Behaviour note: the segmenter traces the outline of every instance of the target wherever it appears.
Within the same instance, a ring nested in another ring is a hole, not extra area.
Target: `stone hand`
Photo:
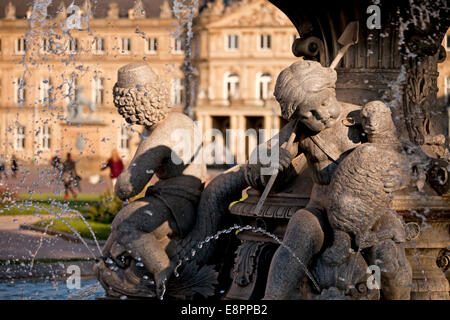
[[[286,142],[284,142],[281,146],[279,152],[279,160],[278,164],[277,169],[281,172],[285,171],[288,168],[292,161],[295,155],[295,151],[293,145]]]

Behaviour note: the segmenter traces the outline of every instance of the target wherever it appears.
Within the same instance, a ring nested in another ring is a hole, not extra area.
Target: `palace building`
[[[127,125],[113,105],[112,89],[117,79],[117,70],[125,64],[145,61],[162,77],[170,91],[173,112],[182,112],[187,98],[187,82],[192,93],[191,103],[195,117],[201,127],[205,141],[223,144],[237,162],[245,161],[256,144],[270,137],[258,135],[258,129],[277,130],[285,123],[280,116],[279,107],[273,97],[274,84],[280,71],[295,61],[291,46],[298,33],[288,18],[267,0],[215,1],[200,0],[193,22],[191,48],[186,48],[185,35],[174,13],[172,0],[95,0],[66,0],[45,6],[46,1],[34,1],[35,8],[30,7],[28,0],[2,1],[0,7],[0,155],[7,161],[13,154],[24,163],[46,164],[57,152],[72,152],[84,172],[97,171],[100,163],[109,157],[112,149],[117,148],[126,162],[130,161],[140,140],[141,127]],[[440,95],[448,98],[450,91],[450,73],[439,79]],[[188,49],[191,53],[192,81],[186,82],[184,59]],[[227,136],[229,131],[243,134]],[[447,63],[439,66],[448,71]],[[214,137],[210,135],[211,129],[215,129]]]
[[[14,154],[24,162],[46,163],[57,152],[72,152],[81,165],[96,167],[110,155],[112,149],[117,148],[126,161],[130,160],[139,142],[141,128],[128,126],[117,112],[112,100],[112,89],[117,77],[117,70],[127,63],[145,61],[165,80],[170,92],[174,112],[182,112],[186,97],[183,67],[185,44],[183,33],[171,9],[173,5],[166,0],[116,1],[80,1],[73,2],[80,10],[70,6],[72,1],[62,1],[45,9],[28,7],[28,1],[14,1],[0,6],[0,155],[7,158]],[[194,104],[195,116],[204,132],[212,128],[222,131],[225,139],[226,129],[277,129],[280,125],[280,114],[272,95],[274,83],[279,72],[296,59],[291,52],[291,43],[298,33],[281,11],[265,0],[235,1],[226,6],[221,0],[198,5],[201,9],[194,19],[192,50],[193,78],[195,83]],[[253,133],[225,143],[237,160],[237,155],[244,159],[261,137]]]

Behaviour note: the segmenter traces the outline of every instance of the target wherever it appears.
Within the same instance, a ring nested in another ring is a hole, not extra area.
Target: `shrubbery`
[[[7,186],[3,185],[0,185],[0,205],[5,205],[10,204],[15,202],[17,198],[17,194],[13,191]]]
[[[113,193],[107,192],[101,195],[101,197],[99,202],[94,203],[90,205],[88,212],[88,218],[93,221],[104,223],[111,223],[116,215],[120,210],[123,206],[123,202],[116,196]]]

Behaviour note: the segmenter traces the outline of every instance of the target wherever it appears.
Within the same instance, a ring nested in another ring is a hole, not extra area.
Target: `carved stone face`
[[[361,122],[364,130],[367,134],[372,135],[377,135],[393,131],[393,124],[390,110],[385,104],[380,101],[374,101],[365,105],[361,112]]]
[[[319,132],[323,130],[334,126],[341,113],[341,107],[335,96],[334,90],[329,89],[325,89],[318,93],[317,93],[310,97],[310,102],[298,108],[292,117],[298,119],[311,130],[315,132]]]
[[[278,77],[275,88],[274,95],[280,105],[283,118],[289,121],[294,119],[298,119],[311,130],[315,132],[319,132],[334,125],[339,117],[341,112],[341,108],[335,96],[335,86],[337,75],[333,69],[323,67],[319,62],[304,60],[299,60],[294,63],[282,71]]]

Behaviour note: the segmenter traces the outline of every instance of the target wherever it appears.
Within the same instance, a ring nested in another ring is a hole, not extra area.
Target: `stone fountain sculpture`
[[[133,198],[141,192],[155,174],[159,181],[147,189],[144,197],[132,201],[119,212],[112,223],[112,232],[103,249],[103,259],[96,266],[98,279],[110,297],[125,296],[147,298],[169,296],[187,298],[198,293],[205,296],[213,295],[217,274],[211,267],[207,266],[215,244],[205,244],[205,248],[187,263],[179,268],[180,278],[171,277],[180,259],[189,254],[196,244],[224,225],[223,218],[230,202],[239,199],[245,183],[242,169],[231,170],[212,182],[203,190],[206,173],[206,167],[202,160],[201,139],[196,139],[196,129],[193,121],[182,113],[170,113],[168,107],[169,99],[168,92],[162,80],[144,63],[132,63],[118,70],[118,80],[114,88],[114,102],[119,112],[129,124],[143,125],[148,133],[141,141],[129,167],[120,175],[115,187],[115,193],[122,200]],[[177,132],[188,140],[189,149],[178,149],[180,142],[173,134]]]
[[[318,62],[325,67],[329,65],[340,47],[337,37],[350,21],[360,21],[359,44],[351,47],[337,67],[336,95],[339,101],[361,105],[373,100],[381,100],[389,105],[393,113],[392,117],[403,145],[405,138],[432,157],[431,167],[426,177],[419,177],[417,188],[426,180],[421,192],[412,191],[394,194],[388,207],[401,215],[406,223],[407,241],[404,245],[412,271],[411,299],[449,299],[449,284],[444,274],[448,269],[448,256],[450,216],[450,203],[447,195],[449,182],[447,169],[448,153],[439,123],[442,111],[437,104],[436,93],[437,63],[445,61],[445,51],[440,44],[450,24],[447,1],[399,0],[375,2],[371,0],[348,0],[338,1],[328,0],[294,3],[283,0],[269,0],[288,16],[301,36],[294,43],[292,49],[295,56]],[[280,238],[288,236],[287,225],[297,211],[309,204],[313,181],[309,180],[309,169],[304,169],[305,157],[295,157],[292,162],[294,176],[280,184],[267,198],[259,214],[254,215],[263,187],[259,181],[252,182],[253,188],[247,191],[249,198],[231,207],[231,213],[242,222],[257,226],[262,226]],[[265,267],[279,246],[270,238],[243,232],[238,235],[242,243],[237,252],[232,285],[226,296],[233,299],[263,298],[266,284],[270,269]],[[368,7],[379,9],[379,15],[370,15]],[[358,116],[343,120],[349,124],[358,121]],[[370,23],[373,17],[378,18],[378,27]],[[328,233],[325,242],[333,238],[333,233]],[[313,261],[324,259],[314,255]],[[331,287],[332,279],[324,286]],[[333,288],[329,296],[337,293]],[[287,275],[294,270],[286,270]]]
[[[391,23],[396,16],[385,15],[384,29],[375,35],[380,47],[374,51],[379,60],[360,54],[372,47],[372,38],[365,34],[360,37],[364,42],[351,52],[336,72],[326,67],[336,49],[336,35],[344,17],[348,22],[361,17],[349,17],[354,13],[364,12],[371,1],[348,0],[356,9],[349,14],[342,3],[325,0],[326,6],[316,4],[300,13],[281,0],[273,2],[285,11],[301,32],[301,42],[313,38],[321,43],[314,52],[293,52],[305,57],[284,70],[279,76],[275,93],[284,117],[290,121],[276,137],[280,147],[279,174],[272,193],[258,216],[252,216],[256,202],[269,177],[261,175],[262,165],[249,164],[235,167],[216,177],[189,205],[189,217],[179,226],[184,232],[174,231],[167,215],[154,209],[143,219],[143,208],[164,198],[149,191],[147,196],[130,203],[114,221],[112,233],[104,250],[104,258],[97,266],[99,279],[109,296],[166,297],[189,299],[199,294],[204,296],[219,295],[214,289],[221,274],[218,261],[223,254],[215,241],[203,241],[234,222],[255,224],[282,238],[284,246],[278,246],[269,238],[245,231],[238,233],[242,243],[237,250],[232,283],[225,298],[251,299],[305,299],[379,299],[380,290],[367,287],[367,267],[382,266],[381,294],[385,299],[431,298],[448,299],[449,284],[435,263],[448,266],[448,251],[442,251],[448,241],[448,203],[442,195],[449,187],[447,161],[421,152],[438,140],[430,125],[435,61],[442,60],[435,44],[439,41],[426,35],[441,37],[443,28],[437,34],[425,28],[426,46],[412,47],[417,41],[406,42],[405,52],[397,53],[398,24]],[[119,112],[135,124],[144,116],[135,115],[140,106],[150,106],[131,97],[120,100],[122,88],[141,90],[150,82],[144,74],[134,73],[123,83],[119,80],[115,90]],[[415,71],[407,74],[406,89],[402,108],[393,109],[393,119],[404,121],[405,125],[396,123],[400,136],[393,134],[391,115],[380,101],[369,103],[361,114],[361,102],[395,97],[395,91],[385,95],[389,84],[394,82],[401,66]],[[141,181],[140,186],[134,185],[130,175],[121,185],[127,190],[122,197],[127,198],[140,192],[149,180]],[[132,245],[135,239],[126,239],[131,234],[158,239],[158,245]],[[161,223],[169,226],[159,238],[158,228],[138,229],[141,219],[155,225]],[[373,162],[373,150],[388,154],[386,164]],[[232,206],[230,217],[228,205],[241,197],[242,190],[249,186],[249,198]],[[416,217],[427,215],[429,229],[419,226]],[[400,11],[406,18],[410,3],[399,1]],[[350,189],[359,185],[357,196],[346,201]],[[146,166],[142,165],[135,176],[137,180],[143,179]],[[364,85],[361,76],[367,77],[378,86]],[[150,132],[162,124],[162,120],[147,126]],[[409,90],[418,82],[425,90]],[[386,39],[380,35],[382,31],[395,35]],[[434,25],[432,19],[443,15],[432,15],[427,24]],[[300,259],[312,275],[298,265]],[[150,134],[141,144],[148,139],[162,142]],[[177,187],[169,179],[166,188]],[[154,248],[161,253],[159,257],[152,256]],[[406,132],[410,142],[400,139]],[[389,72],[381,74],[379,68],[387,68]],[[161,211],[171,206],[161,203]],[[356,72],[364,67],[368,74]],[[415,38],[406,31],[402,36]],[[168,209],[173,216],[178,212]]]
[[[302,280],[306,271],[296,266],[295,259],[300,258],[306,266],[311,267],[322,292],[309,292],[310,297],[322,299],[378,299],[379,292],[366,287],[367,276],[366,269],[370,263],[381,264],[383,268],[384,297],[399,299],[409,298],[411,270],[401,244],[406,238],[403,220],[388,210],[389,194],[411,184],[408,179],[398,185],[395,179],[407,177],[412,167],[401,152],[402,148],[395,135],[389,109],[380,102],[369,103],[361,114],[359,106],[337,102],[334,92],[336,73],[316,62],[300,60],[283,71],[278,78],[275,94],[282,107],[283,116],[292,121],[275,138],[281,146],[278,184],[290,179],[295,171],[293,158],[304,152],[308,160],[300,163],[310,165],[316,181],[308,205],[294,214],[290,221],[284,241],[294,252],[284,252],[284,247],[279,248],[273,258],[266,288],[266,299],[301,298],[297,286]],[[119,212],[112,225],[112,232],[103,250],[104,259],[97,264],[98,277],[109,296],[160,297],[192,298],[197,294],[205,296],[214,295],[218,277],[216,244],[207,241],[201,249],[196,246],[219,230],[231,226],[227,216],[229,203],[241,197],[242,190],[250,185],[263,186],[268,178],[261,174],[262,164],[249,164],[235,167],[218,176],[203,190],[205,166],[194,159],[202,152],[192,142],[191,159],[175,152],[177,142],[172,143],[170,138],[178,129],[186,130],[194,140],[195,131],[193,121],[180,113],[169,113],[167,107],[167,91],[161,81],[145,63],[127,65],[119,70],[117,83],[114,88],[115,102],[120,114],[130,123],[144,125],[148,134],[141,142],[131,164],[119,177],[115,192],[119,198],[126,200],[140,193],[155,173],[160,180],[148,189],[144,197],[133,201]],[[361,189],[357,182],[362,180],[361,175],[369,178],[372,187],[354,194],[352,188]],[[374,154],[383,153],[387,160],[381,170],[374,159]],[[348,280],[341,283],[331,275],[346,275]],[[423,186],[424,174],[417,174],[416,184]],[[427,156],[421,153],[422,159],[410,162],[421,165]],[[290,145],[285,143],[291,135],[297,136]],[[363,259],[362,249],[367,249],[369,258]],[[427,172],[427,168],[421,166],[420,171]],[[369,172],[358,170],[358,165]],[[388,270],[392,264],[395,270]]]

